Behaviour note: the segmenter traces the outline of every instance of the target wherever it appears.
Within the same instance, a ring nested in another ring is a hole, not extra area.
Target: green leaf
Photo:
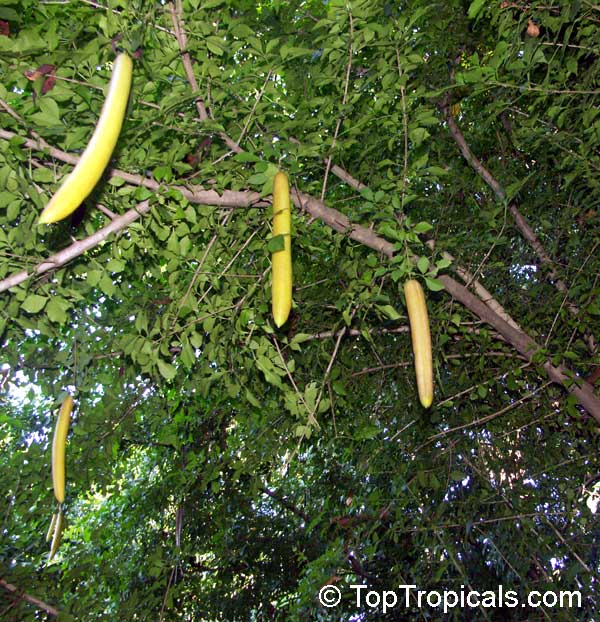
[[[376,426],[371,424],[369,425],[364,425],[359,428],[354,432],[353,437],[356,441],[367,440],[373,438],[378,435],[380,429]]]
[[[176,368],[171,364],[166,362],[158,357],[157,362],[158,369],[162,377],[169,381],[174,379],[177,373]]]
[[[413,227],[413,231],[418,234],[424,233],[431,230],[433,228],[431,224],[423,221],[418,223]]]
[[[108,261],[106,268],[111,272],[116,272],[114,273],[122,272],[125,268],[125,262],[118,259],[113,258]]]
[[[275,236],[268,240],[267,246],[268,252],[272,253],[284,250],[285,244],[285,234],[280,234]]]
[[[419,271],[423,274],[424,274],[429,270],[430,264],[429,259],[424,256],[420,256],[417,262],[417,267]]]
[[[244,163],[249,162],[257,162],[261,160],[261,158],[255,154],[247,151],[245,151],[235,154],[233,159],[238,162]]]
[[[424,277],[425,281],[426,284],[428,289],[434,292],[440,291],[444,289],[444,287],[441,281],[437,279],[433,279],[426,277]]]
[[[376,305],[376,308],[380,311],[387,317],[392,320],[399,320],[402,316],[395,310],[393,306],[389,305]]]
[[[34,314],[42,310],[48,301],[48,298],[35,294],[31,294],[26,297],[26,299],[22,302],[21,306],[26,312]]]
[[[485,0],[473,0],[470,5],[468,11],[468,16],[470,19],[474,19],[477,17],[481,10],[486,4]]]
[[[60,324],[64,324],[68,318],[66,311],[70,308],[70,304],[66,300],[56,297],[52,297],[46,306],[46,312],[51,321]]]

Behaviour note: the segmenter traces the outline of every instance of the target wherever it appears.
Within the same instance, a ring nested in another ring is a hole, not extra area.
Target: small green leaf
[[[102,292],[108,296],[112,296],[116,291],[116,287],[110,276],[106,273],[103,273],[100,279],[98,284]]]
[[[444,289],[442,282],[437,279],[433,279],[426,277],[425,276],[425,281],[428,289],[435,292],[440,291]]]
[[[376,305],[377,309],[379,310],[391,320],[396,320],[401,319],[402,316],[395,310],[393,306],[389,305]]]
[[[413,231],[418,234],[424,233],[431,230],[433,227],[430,223],[423,221],[422,221],[418,223],[413,227]]]
[[[31,313],[37,313],[43,309],[47,302],[49,298],[35,294],[31,294],[24,300],[21,306],[26,312]]]
[[[66,322],[67,318],[66,310],[68,309],[70,305],[66,300],[59,298],[53,297],[49,302],[46,307],[46,312],[51,321],[59,324],[63,324]]]
[[[119,272],[123,271],[125,267],[125,263],[119,259],[113,258],[108,261],[106,268],[111,272]]]
[[[429,259],[426,257],[422,256],[418,259],[417,263],[417,267],[422,274],[424,274],[428,271],[430,264]]]
[[[238,162],[244,163],[249,162],[258,162],[261,158],[255,154],[245,151],[235,155],[233,159]]]
[[[476,18],[485,4],[485,0],[474,0],[469,7],[468,14],[468,18],[472,19]]]
[[[251,393],[249,389],[246,389],[246,398],[251,404],[257,408],[261,408],[261,404],[257,398]]]
[[[157,365],[160,373],[166,380],[171,380],[175,377],[176,373],[176,368],[171,364],[166,362],[159,358],[157,361]]]
[[[267,176],[263,173],[252,174],[247,180],[248,185],[256,186],[262,186],[267,180]]]
[[[267,247],[269,252],[272,253],[284,250],[285,242],[285,234],[280,234],[271,238],[268,242]]]
[[[376,436],[379,432],[379,428],[377,426],[370,424],[359,427],[354,433],[352,437],[356,440],[367,440],[372,438]]]

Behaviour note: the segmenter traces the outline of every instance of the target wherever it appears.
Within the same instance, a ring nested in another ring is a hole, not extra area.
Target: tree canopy
[[[599,335],[600,73],[600,7],[591,0],[540,2],[321,0],[179,0],[155,2],[5,0],[0,7],[0,463],[6,502],[0,501],[0,616],[12,620],[595,620],[600,606]],[[59,224],[39,225],[39,215],[86,146],[98,119],[118,49],[134,58],[133,86],[123,127],[109,167],[83,206]],[[356,601],[353,584],[380,593],[410,584],[427,591],[514,589],[518,594],[580,590],[580,607],[441,607],[411,599],[386,612],[381,603]],[[279,169],[289,176],[292,202],[293,308],[287,324],[277,329],[271,316],[272,182]],[[423,410],[418,398],[403,284],[413,277],[425,288],[432,333],[435,386],[433,407]],[[67,444],[66,526],[57,556],[49,563],[46,530],[56,508],[50,472],[52,435],[58,408],[68,393],[76,403]],[[328,609],[317,600],[323,586],[338,587],[342,602]]]

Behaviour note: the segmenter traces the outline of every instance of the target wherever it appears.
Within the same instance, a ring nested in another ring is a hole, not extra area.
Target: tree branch
[[[55,608],[41,600],[22,591],[2,578],[0,578],[0,586],[1,586],[13,594],[15,599],[22,600],[34,605],[40,609],[53,616],[58,616],[60,612]]]
[[[395,254],[394,244],[376,234],[372,229],[352,223],[347,216],[318,200],[296,189],[291,189],[291,196],[296,206],[336,231],[390,258]],[[532,361],[534,354],[542,348],[524,332],[512,326],[482,301],[448,275],[438,277],[450,294],[481,319],[492,326],[528,360]],[[9,277],[0,282],[0,292],[5,290],[25,280],[34,274],[43,272],[63,264],[93,247],[113,232],[124,228],[140,216],[139,205],[86,239],[77,242],[35,267],[31,274],[25,271]],[[600,425],[600,399],[596,396],[588,383],[583,383],[581,387],[576,384],[577,376],[564,366],[554,366],[548,361],[542,365],[551,381],[565,387],[594,418]],[[221,197],[217,192],[193,189],[191,194],[196,200],[192,201],[208,205],[223,205],[223,197],[227,196],[227,204],[231,207],[240,207],[250,205],[259,198],[258,193],[243,191],[225,191]],[[0,130],[0,138],[12,138],[14,134]],[[145,212],[150,209],[148,201],[146,205]],[[36,141],[30,141],[38,148]],[[202,200],[197,200],[201,194]]]
[[[506,193],[500,184],[475,155],[470,148],[464,136],[450,111],[448,102],[444,101],[441,106],[449,131],[465,160],[493,191],[499,201],[506,202]],[[560,277],[554,266],[554,262],[545,250],[532,228],[514,202],[508,202],[508,209],[513,218],[515,225],[525,239],[530,245],[541,262],[548,270],[548,274],[555,287],[562,293],[568,296],[569,288]],[[595,351],[595,337],[588,331],[585,341],[591,353]],[[580,313],[578,307],[570,301],[567,306],[572,315],[576,316]]]
[[[182,54],[182,59],[187,78],[194,93],[197,93],[199,89],[198,84],[193,71],[191,59],[187,50],[187,37],[182,22],[182,7],[181,0],[176,0],[176,2],[171,2],[170,7],[171,16],[174,26],[176,38]],[[228,147],[228,148],[236,153],[243,151],[241,147],[224,132],[219,132],[218,134]],[[196,103],[200,118],[203,122],[209,119],[202,98],[197,98]]]
[[[279,503],[283,507],[296,515],[301,518],[307,523],[309,523],[311,519],[306,513],[298,508],[290,502],[276,493],[265,487],[260,486],[259,490]]]
[[[105,174],[110,178],[118,177],[133,185],[144,187],[155,192],[159,192],[165,189],[174,189],[180,192],[182,196],[192,203],[226,207],[270,206],[270,202],[261,198],[259,192],[237,191],[226,190],[220,195],[216,190],[206,190],[198,186],[166,186],[144,176],[133,174],[114,168],[108,168]],[[69,164],[76,165],[79,159],[78,157],[50,146],[45,141],[26,138],[22,142],[28,148],[48,153],[52,157]],[[0,128],[0,138],[8,140],[21,137],[19,135]]]
[[[180,49],[185,72],[194,93],[198,93],[199,89],[193,70],[190,56],[187,50],[187,37],[182,24],[182,16],[183,12],[182,7],[181,0],[176,0],[176,2],[171,2],[169,7],[176,37]],[[195,102],[201,121],[208,121],[208,116],[204,102],[199,96]]]
[[[116,218],[107,225],[87,238],[76,242],[36,265],[29,271],[25,270],[14,274],[0,281],[0,293],[23,282],[36,274],[41,274],[64,265],[76,257],[93,248],[113,233],[125,228],[151,209],[149,199],[140,203],[123,215]]]

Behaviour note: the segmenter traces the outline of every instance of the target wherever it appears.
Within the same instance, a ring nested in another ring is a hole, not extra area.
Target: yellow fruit
[[[67,177],[47,205],[40,216],[39,222],[43,224],[56,222],[71,214],[91,192],[99,180],[110,159],[120,133],[127,106],[131,86],[133,65],[131,58],[125,54],[119,54],[115,60],[113,71],[106,99],[97,124],[90,141],[74,169]]]
[[[433,374],[431,340],[428,314],[423,290],[419,282],[415,280],[409,280],[404,284],[404,289],[410,325],[412,345],[419,398],[422,405],[427,408],[433,403]]]
[[[65,496],[65,463],[66,441],[70,420],[71,413],[73,406],[73,397],[67,396],[63,402],[57,419],[52,446],[52,477],[55,497],[60,504],[64,502]]]
[[[48,529],[46,537],[46,542],[50,542],[52,538],[54,531],[57,518],[58,515],[55,512],[52,516],[51,522]]]
[[[292,305],[292,267],[291,244],[291,216],[289,186],[287,175],[281,171],[274,176],[273,189],[273,236],[284,235],[284,249],[272,253],[272,310],[275,323],[279,328],[287,321]]]
[[[61,541],[62,533],[64,526],[64,515],[62,511],[61,511],[56,515],[56,519],[53,537],[49,556],[48,561],[49,562],[53,559],[57,551]]]

